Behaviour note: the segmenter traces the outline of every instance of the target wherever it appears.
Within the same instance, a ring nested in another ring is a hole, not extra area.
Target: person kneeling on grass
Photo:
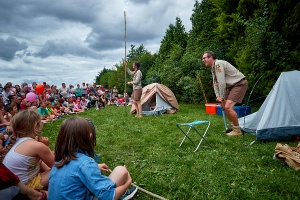
[[[137,191],[136,187],[128,188],[132,182],[132,179],[126,167],[124,166],[118,166],[113,170],[109,176],[102,175],[101,171],[108,173],[109,169],[106,164],[98,164],[94,159],[95,155],[94,148],[96,145],[96,138],[95,129],[91,121],[77,116],[64,120],[61,126],[56,140],[55,151],[55,163],[50,173],[48,193],[49,200],[72,199],[78,199],[87,200],[95,198],[100,200],[121,199],[131,199]]]

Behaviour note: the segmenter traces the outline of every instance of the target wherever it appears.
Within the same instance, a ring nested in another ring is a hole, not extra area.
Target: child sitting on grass
[[[46,102],[47,106],[47,109],[50,114],[51,115],[55,118],[53,119],[57,118],[60,118],[61,117],[61,113],[57,112],[57,111],[52,104],[52,102],[48,102],[50,101]]]
[[[12,122],[11,121],[13,117],[18,111],[17,105],[15,104],[10,104],[5,107],[6,113],[6,118],[8,122]]]
[[[84,112],[85,110],[85,109],[81,107],[80,100],[76,100],[74,103],[74,107],[73,111],[77,113],[80,112]]]
[[[22,199],[27,200],[28,198],[32,200],[45,200],[46,198],[46,193],[42,193],[30,188],[22,182],[21,182],[17,176],[13,173],[2,163],[5,155],[9,150],[15,143],[16,142],[16,138],[14,135],[10,136],[10,139],[8,144],[4,147],[3,144],[3,140],[4,138],[1,132],[0,135],[0,187],[0,195],[1,199],[7,199],[20,200]]]
[[[47,103],[44,101],[40,101],[40,106],[37,110],[41,117],[42,122],[45,123],[49,121],[54,119],[56,117],[50,113],[47,108]]]
[[[53,109],[57,114],[59,119],[60,118],[63,117],[64,113],[63,114],[64,109],[59,102],[55,102]]]
[[[94,197],[99,200],[116,199],[128,199],[133,197],[137,190],[136,186],[128,190],[126,189],[131,185],[132,179],[128,171],[125,166],[117,166],[109,176],[102,175],[101,171],[106,173],[110,170],[106,164],[98,164],[94,159],[95,154],[94,149],[96,145],[96,138],[95,129],[92,124],[82,117],[73,117],[64,120],[61,126],[56,140],[55,151],[55,163],[50,173],[49,186],[49,200],[72,199],[91,199]],[[126,195],[122,196],[125,193],[126,191]]]
[[[12,131],[11,127],[10,122],[6,120],[4,116],[6,115],[6,112],[4,110],[0,110],[0,132],[2,135],[1,134],[1,139],[3,139],[3,145],[4,147],[7,141],[8,141],[9,135]]]
[[[17,137],[16,142],[12,145],[7,153],[4,158],[3,163],[7,168],[17,176],[24,183],[30,188],[35,189],[46,189],[48,185],[49,172],[54,163],[54,156],[53,152],[49,149],[49,142],[48,138],[43,137],[39,137],[39,135],[42,131],[43,126],[40,115],[36,111],[32,109],[27,109],[16,114],[13,118],[11,124],[13,130]]]

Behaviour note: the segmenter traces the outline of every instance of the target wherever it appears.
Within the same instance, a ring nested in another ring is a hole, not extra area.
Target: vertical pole
[[[201,79],[200,74],[199,77],[198,77],[200,82],[201,90],[202,88],[203,95],[205,99],[206,105],[208,103],[204,89]]]
[[[126,61],[126,11],[124,11],[124,26],[125,24],[124,29],[124,42],[125,50],[124,54],[125,52],[124,62],[125,60],[124,65],[125,71],[124,69],[125,77],[125,86],[124,93],[124,97],[125,99],[126,90],[127,92],[126,87],[126,72],[127,74],[126,67],[126,63],[125,65]]]

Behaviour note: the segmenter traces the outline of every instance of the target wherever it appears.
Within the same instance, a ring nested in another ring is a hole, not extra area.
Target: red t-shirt
[[[18,177],[7,168],[6,167],[3,163],[0,163],[0,190],[10,187],[19,183],[20,181]]]

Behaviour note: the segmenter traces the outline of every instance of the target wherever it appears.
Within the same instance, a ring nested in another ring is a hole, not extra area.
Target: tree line
[[[208,102],[215,102],[215,97],[212,86],[212,79],[211,72],[202,63],[202,55],[207,50],[213,50],[217,55],[218,59],[226,60],[235,66],[246,76],[249,83],[249,87],[244,101],[248,99],[251,91],[251,100],[262,101],[261,97],[266,97],[282,71],[300,70],[300,2],[292,0],[203,0],[195,2],[191,18],[192,28],[187,33],[181,19],[177,17],[174,24],[169,25],[162,40],[158,52],[152,54],[142,45],[137,47],[132,44],[126,59],[130,67],[134,61],[140,61],[143,75],[143,86],[155,82],[163,84],[171,89],[179,102],[193,103]],[[123,61],[115,65],[115,69],[104,69],[98,73],[95,80],[97,84],[108,86],[116,86],[121,91],[131,93],[133,88],[125,86],[125,69]]]

